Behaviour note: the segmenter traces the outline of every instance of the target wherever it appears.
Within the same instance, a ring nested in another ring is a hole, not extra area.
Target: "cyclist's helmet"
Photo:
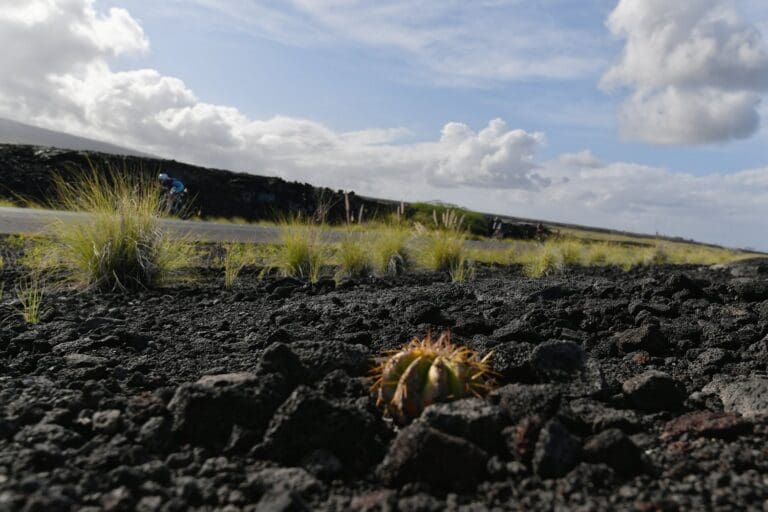
[[[169,180],[169,178],[168,174],[164,173],[160,173],[158,176],[159,181],[164,182]]]

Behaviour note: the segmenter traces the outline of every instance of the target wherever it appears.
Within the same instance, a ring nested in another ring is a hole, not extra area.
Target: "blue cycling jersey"
[[[177,179],[173,178],[171,187],[173,192],[176,193],[180,193],[184,192],[185,188],[184,184],[180,181]]]

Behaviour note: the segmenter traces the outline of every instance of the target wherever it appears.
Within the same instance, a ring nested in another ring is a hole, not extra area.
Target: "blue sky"
[[[620,135],[615,114],[625,94],[600,90],[600,77],[621,54],[623,42],[610,34],[604,22],[617,2],[610,0],[515,2],[495,10],[500,16],[545,24],[555,32],[561,29],[585,32],[587,55],[595,60],[594,70],[565,79],[528,77],[512,80],[478,80],[471,83],[441,83],[397,50],[335,40],[314,45],[287,41],[229,17],[225,12],[177,0],[166,4],[143,0],[103,3],[107,6],[126,6],[152,38],[152,52],[139,59],[130,59],[124,66],[149,66],[179,77],[203,99],[220,104],[233,104],[253,119],[281,115],[310,118],[342,132],[372,127],[403,127],[412,132],[409,140],[430,140],[446,122],[459,119],[479,130],[491,119],[499,116],[511,125],[547,133],[547,144],[539,154],[547,158],[587,148],[604,160],[624,160],[698,174],[733,171],[766,165],[766,133],[748,139],[708,145],[657,145],[628,140]]]
[[[0,116],[199,164],[279,176],[381,196],[411,200],[439,199],[486,211],[697,238],[726,244],[767,248],[760,235],[768,225],[768,164],[765,96],[768,91],[768,5],[762,0],[474,0],[282,0],[30,0],[24,3],[0,0],[0,44],[10,49],[0,57]]]

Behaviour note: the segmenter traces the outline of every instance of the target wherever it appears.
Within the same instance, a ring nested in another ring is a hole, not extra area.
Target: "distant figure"
[[[165,173],[159,173],[158,178],[161,184],[161,200],[170,213],[176,214],[180,212],[186,197],[187,189],[181,180],[171,177]]]
[[[535,238],[540,241],[543,241],[547,234],[546,229],[540,221],[537,225]]]
[[[497,238],[503,238],[503,223],[498,216],[494,217],[492,225],[492,237]]]

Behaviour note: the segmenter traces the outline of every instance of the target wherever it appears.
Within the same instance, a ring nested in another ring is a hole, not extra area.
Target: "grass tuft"
[[[348,235],[337,245],[335,254],[338,266],[336,280],[339,281],[345,278],[354,278],[363,277],[371,273],[371,265],[368,248],[362,242],[361,238],[350,234]]]
[[[40,321],[40,316],[45,289],[41,277],[37,272],[33,272],[27,277],[19,281],[16,286],[16,296],[21,309],[20,313],[25,321],[31,325],[37,325]]]
[[[259,262],[258,253],[252,244],[238,243],[229,243],[224,245],[225,253],[223,257],[224,275],[224,280],[225,288],[229,290],[234,286],[242,270],[248,265],[254,265]]]
[[[92,167],[90,172],[84,172],[71,182],[59,177],[54,178],[58,201],[65,209],[90,213],[90,220],[81,224],[57,222],[52,230],[53,240],[50,254],[65,271],[68,279],[81,286],[100,290],[131,289],[152,287],[162,282],[175,270],[187,264],[190,256],[189,247],[183,239],[172,240],[160,227],[160,218],[168,213],[159,203],[159,184],[154,178],[136,173],[100,171]]]
[[[531,254],[530,258],[523,266],[524,273],[529,277],[537,278],[550,275],[561,269],[563,265],[561,252],[554,246],[550,244],[545,244],[537,251]]]
[[[405,229],[395,226],[388,226],[380,229],[371,243],[370,249],[371,253],[373,268],[380,275],[397,275],[403,272],[407,268],[408,258],[406,246],[408,238],[408,233]]]
[[[280,269],[285,276],[294,277],[305,277],[314,283],[318,281],[323,264],[327,262],[327,251],[322,239],[322,232],[320,228],[302,224],[298,221],[283,222],[281,237],[282,244],[275,255],[275,266]]]

